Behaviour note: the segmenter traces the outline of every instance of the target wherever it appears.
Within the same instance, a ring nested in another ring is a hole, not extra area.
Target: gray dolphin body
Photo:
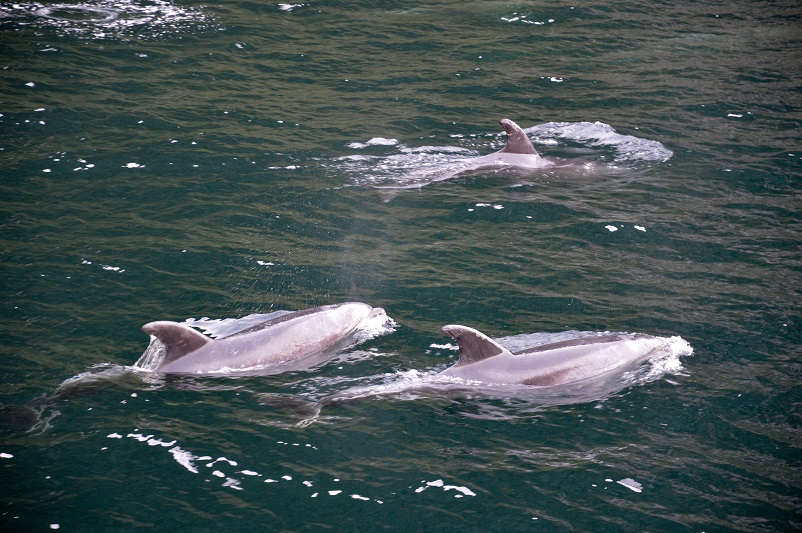
[[[513,353],[475,329],[459,325],[446,325],[441,330],[456,341],[460,350],[460,357],[457,363],[440,373],[442,375],[491,384],[513,384],[545,387],[569,384],[615,372],[619,372],[645,361],[654,350],[664,344],[667,340],[642,334],[611,334],[577,339],[538,346]]]
[[[498,151],[487,155],[465,159],[456,162],[418,170],[409,173],[402,177],[399,184],[375,186],[376,188],[389,191],[393,190],[419,188],[434,183],[449,180],[465,175],[487,171],[499,171],[523,174],[530,174],[540,169],[571,167],[572,165],[557,162],[541,157],[530,141],[527,135],[516,123],[509,119],[504,118],[499,121],[507,135],[507,142],[504,148]],[[389,201],[393,197],[392,193],[385,192],[385,199]]]
[[[299,311],[277,317],[222,338],[212,339],[185,325],[168,321],[158,321],[145,324],[142,328],[142,332],[157,338],[165,346],[166,352],[163,359],[154,370],[166,373],[193,374],[245,369],[279,364],[324,352],[344,340],[358,329],[364,319],[386,317],[384,310],[358,302],[349,302]]]

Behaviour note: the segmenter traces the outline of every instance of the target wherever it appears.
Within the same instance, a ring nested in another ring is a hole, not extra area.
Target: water
[[[449,2],[191,3],[121,0],[116,2],[6,3],[1,6],[2,315],[2,526],[8,530],[213,529],[467,530],[632,531],[788,531],[802,528],[800,437],[800,196],[802,169],[802,10],[794,2],[564,3]],[[464,323],[497,338],[615,330],[683,337],[694,349],[675,366],[594,401],[538,406],[525,398],[424,393],[399,394],[328,406],[316,422],[299,427],[297,415],[261,401],[267,395],[295,395],[312,400],[356,386],[373,386],[431,375],[455,361],[440,326]],[[140,327],[151,320],[227,319],[353,300],[383,307],[399,324],[395,333],[366,341],[325,366],[270,376],[165,379],[126,371],[148,346]],[[544,156],[591,164],[593,172],[473,175],[385,195],[372,185],[402,182],[408,170],[495,151],[503,141],[497,121],[504,116],[522,125]],[[25,403],[41,411],[36,431],[30,428]]]

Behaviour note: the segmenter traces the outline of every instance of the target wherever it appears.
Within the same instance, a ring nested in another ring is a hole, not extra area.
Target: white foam
[[[448,343],[446,344],[432,344],[428,347],[438,349],[443,349],[447,350],[458,351],[460,347]]]
[[[396,329],[397,323],[391,318],[385,314],[380,314],[376,316],[370,316],[364,319],[359,325],[353,336],[355,345],[371,339],[391,333]]]
[[[598,121],[594,122],[551,122],[525,129],[524,131],[538,136],[553,137],[558,137],[586,143],[592,146],[610,146],[616,150],[616,161],[666,161],[673,156],[673,152],[657,141],[619,134],[610,125]]]
[[[297,8],[305,6],[307,4],[287,4],[281,3],[277,5],[280,10],[290,12]]]
[[[363,143],[359,142],[350,142],[347,146],[354,149],[362,149],[366,148],[370,146],[390,146],[397,145],[399,141],[397,139],[378,137],[374,137]]]
[[[415,489],[415,493],[420,493],[429,488],[434,487],[441,488],[445,491],[453,490],[459,492],[454,497],[460,498],[464,496],[476,496],[476,493],[467,487],[454,485],[446,485],[442,479],[438,479],[430,482],[423,481],[424,485]]]
[[[152,438],[147,441],[148,446],[158,446],[169,447],[173,446],[176,442],[176,440],[175,439],[169,442],[165,442],[160,439]]]
[[[185,467],[189,471],[196,474],[199,472],[193,463],[194,456],[189,452],[183,449],[178,446],[175,446],[168,451],[173,455],[173,457],[180,465]]]
[[[103,39],[114,39],[136,37],[141,39],[163,37],[173,34],[208,29],[216,27],[215,19],[200,8],[188,8],[177,5],[169,0],[150,0],[146,3],[135,0],[116,0],[112,2],[105,2],[101,0],[85,0],[84,2],[56,4],[37,2],[12,2],[0,3],[0,18],[12,21],[20,19],[20,24],[37,28],[52,28],[62,35],[68,35],[80,38]],[[41,51],[49,51],[54,49],[48,48]]]
[[[640,493],[642,492],[642,485],[636,481],[630,478],[623,478],[625,479],[618,480],[617,483],[622,485],[630,489],[635,492]]]
[[[224,487],[233,488],[231,489],[238,490],[244,490],[240,485],[241,481],[233,478],[226,478],[226,481],[221,485]]]
[[[218,462],[225,462],[232,466],[238,466],[238,462],[225,458],[227,457],[218,457],[218,458],[211,462],[206,465],[206,466],[211,468],[213,466]]]

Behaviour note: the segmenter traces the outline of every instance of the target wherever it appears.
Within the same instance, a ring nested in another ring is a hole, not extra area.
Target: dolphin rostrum
[[[355,332],[366,318],[389,319],[382,308],[374,308],[361,302],[348,302],[308,309],[287,314],[271,319],[225,337],[213,339],[183,324],[169,321],[150,322],[142,327],[143,332],[160,341],[165,346],[163,358],[146,369],[167,373],[192,374],[248,369],[280,364],[328,351]]]
[[[456,363],[439,374],[459,378],[468,381],[476,381],[490,384],[515,384],[544,387],[568,384],[626,369],[646,360],[653,351],[665,343],[666,339],[640,334],[607,334],[538,346],[513,353],[475,329],[459,325],[446,325],[441,330],[456,341],[460,350],[460,358]]]

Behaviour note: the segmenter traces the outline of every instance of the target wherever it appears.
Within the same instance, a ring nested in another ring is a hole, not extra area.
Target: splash
[[[664,162],[673,157],[673,152],[657,141],[617,133],[611,125],[597,121],[595,122],[551,122],[529,128],[524,131],[537,137],[544,137],[548,139],[555,139],[559,138],[584,144],[589,147],[610,147],[615,151],[615,162],[653,161]]]
[[[11,23],[19,32],[29,28],[39,31],[49,29],[61,35],[90,39],[143,39],[169,37],[179,34],[219,28],[215,19],[201,9],[182,7],[167,0],[150,0],[146,1],[126,0],[103,1],[99,0],[72,4],[47,4],[38,2],[0,3],[0,22]]]
[[[157,338],[153,336],[151,336],[149,345],[133,366],[134,369],[145,371],[154,371],[160,366],[166,355],[166,345]]]

